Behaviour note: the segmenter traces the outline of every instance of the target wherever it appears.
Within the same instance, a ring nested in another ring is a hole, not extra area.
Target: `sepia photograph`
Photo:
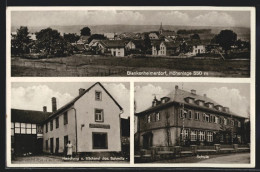
[[[235,164],[239,165],[252,163],[252,149],[254,145],[251,142],[251,121],[254,115],[250,110],[250,84],[246,83],[217,83],[181,82],[172,83],[144,82],[135,83],[135,96],[134,98],[135,112],[134,158],[136,163],[168,163],[170,164],[177,163],[222,164]]]
[[[39,8],[28,8],[24,10],[13,8],[8,9],[10,29],[8,34],[10,47],[10,54],[11,76],[19,77],[30,76],[48,77],[87,76],[113,76],[136,77],[229,77],[250,78],[252,56],[251,47],[255,46],[252,37],[254,24],[253,8],[241,8],[237,9],[221,8],[208,8],[183,10],[171,7],[134,7],[130,8],[116,7],[87,7],[76,10],[68,7],[67,10]]]
[[[129,83],[100,83],[54,82],[16,82],[11,84],[11,119],[10,132],[7,138],[11,138],[10,147],[11,163],[14,165],[25,164],[29,166],[33,164],[60,164],[79,163],[83,164],[108,163],[114,163],[127,164],[130,160],[130,130]]]

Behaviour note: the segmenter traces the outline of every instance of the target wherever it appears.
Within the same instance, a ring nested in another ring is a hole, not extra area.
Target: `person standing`
[[[72,158],[72,150],[73,146],[70,142],[69,140],[67,146],[66,144],[67,150],[67,156],[70,158]]]

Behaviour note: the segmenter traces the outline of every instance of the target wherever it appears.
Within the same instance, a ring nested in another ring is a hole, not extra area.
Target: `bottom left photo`
[[[10,138],[10,144],[6,146],[11,155],[11,164],[48,164],[79,163],[130,163],[130,84],[127,82],[63,82],[13,82],[11,85],[11,105],[10,113],[7,123],[8,128],[7,133],[7,138]]]

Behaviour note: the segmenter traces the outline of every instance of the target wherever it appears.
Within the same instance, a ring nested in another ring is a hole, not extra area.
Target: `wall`
[[[130,41],[126,46],[126,49],[135,49],[136,48],[134,43]]]
[[[68,113],[68,124],[64,125],[64,121],[63,114],[59,114],[59,128],[56,128],[56,122],[54,117],[53,124],[53,129],[54,130],[50,131],[50,121],[48,121],[48,131],[46,134],[46,126],[44,123],[43,130],[43,151],[45,152],[49,152],[50,154],[50,138],[53,138],[54,140],[54,150],[53,150],[55,153],[56,145],[56,138],[59,138],[59,147],[58,152],[61,153],[64,151],[64,136],[68,135],[68,138],[71,142],[73,146],[73,152],[77,151],[76,150],[75,144],[76,146],[75,124],[75,115],[74,110],[69,110]],[[46,150],[46,140],[48,140],[48,150]]]
[[[125,55],[125,51],[124,48],[111,48],[111,55],[114,56],[114,51],[116,54],[115,56],[122,57]]]
[[[78,152],[82,152],[117,151],[121,151],[120,128],[120,120],[119,116],[120,110],[119,108],[103,89],[97,84],[87,93],[83,96],[75,103],[75,107],[77,110],[78,132]],[[92,144],[92,132],[106,132],[108,140],[108,149],[93,149]],[[94,108],[103,109],[104,113],[104,122],[95,122],[95,117],[94,112]],[[100,128],[90,128],[88,124],[95,124],[110,125],[110,129]],[[102,101],[95,101],[95,90],[102,92]]]

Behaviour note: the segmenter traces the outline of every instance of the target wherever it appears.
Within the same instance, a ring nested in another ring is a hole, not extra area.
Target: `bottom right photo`
[[[134,156],[135,163],[195,163],[238,164],[250,164],[252,160],[250,158],[252,152],[249,148],[255,145],[250,145],[250,137],[251,133],[250,126],[250,116],[253,117],[250,111],[250,83],[243,83],[181,82],[137,82],[135,85],[134,99],[135,115]]]

